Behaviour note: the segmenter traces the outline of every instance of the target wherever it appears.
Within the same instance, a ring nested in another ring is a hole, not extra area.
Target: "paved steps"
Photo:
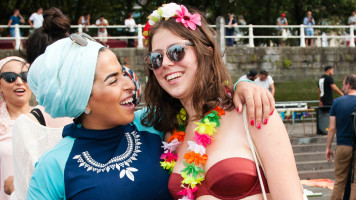
[[[326,142],[327,136],[322,136],[316,135],[318,136],[302,137],[294,137],[290,139],[292,145],[297,167],[299,175],[301,179],[334,179],[334,162],[327,162],[325,155]],[[333,143],[333,148],[335,148],[337,144]],[[336,139],[333,140],[336,141]]]

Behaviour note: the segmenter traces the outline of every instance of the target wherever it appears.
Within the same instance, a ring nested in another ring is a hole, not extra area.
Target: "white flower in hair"
[[[148,17],[149,21],[149,23],[151,26],[155,24],[155,23],[161,19],[161,17],[157,10],[153,11],[151,15]]]
[[[162,14],[161,16],[166,19],[170,19],[169,18],[174,16],[176,15],[176,11],[180,9],[180,6],[178,4],[174,3],[168,3],[170,4],[165,4],[162,8],[161,6]]]

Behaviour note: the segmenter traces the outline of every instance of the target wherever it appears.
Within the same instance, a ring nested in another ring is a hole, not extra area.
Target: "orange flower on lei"
[[[179,140],[177,141],[182,141],[184,139],[185,133],[186,132],[174,130],[172,133],[173,134],[169,137],[168,142],[169,144],[172,140],[177,139]]]
[[[217,111],[217,115],[220,117],[223,115],[225,115],[225,111],[219,106],[216,107],[208,112],[207,114],[211,113],[213,110]]]
[[[194,164],[198,166],[200,162],[202,165],[206,165],[205,164],[208,158],[207,154],[201,155],[200,153],[196,153],[193,151],[191,151],[189,152],[184,155],[184,159],[186,159],[186,162],[189,163],[195,162],[196,163]]]

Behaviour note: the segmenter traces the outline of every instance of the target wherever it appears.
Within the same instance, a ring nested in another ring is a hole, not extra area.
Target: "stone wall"
[[[231,47],[227,49],[226,54],[227,67],[231,74],[233,80],[237,80],[242,75],[246,73],[251,69],[255,69],[259,71],[263,69],[267,70],[275,80],[279,82],[288,81],[298,81],[311,79],[316,81],[323,73],[325,65],[331,65],[335,67],[335,79],[341,79],[347,74],[352,73],[356,73],[356,48],[342,47],[316,48],[286,47],[257,47],[253,48],[247,47]],[[118,57],[121,63],[133,69],[138,75],[141,82],[145,82],[144,73],[145,75],[143,58],[147,51],[146,49],[125,48],[119,49],[111,49]],[[9,50],[0,50],[0,59],[12,55],[19,55],[19,51]]]

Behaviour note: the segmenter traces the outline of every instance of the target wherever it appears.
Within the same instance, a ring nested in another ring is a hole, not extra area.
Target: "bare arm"
[[[336,133],[336,117],[334,116],[330,116],[329,118],[330,120],[329,125],[327,138],[326,151],[326,157],[329,162],[331,162],[331,156],[334,157],[332,149],[332,142],[334,137]]]
[[[32,28],[33,26],[33,24],[31,20],[29,19],[28,18],[28,23],[29,23]]]
[[[337,84],[331,84],[330,86],[334,91],[338,93],[342,96],[344,95],[342,91],[335,85]]]
[[[277,200],[285,200],[288,195],[288,200],[299,200],[303,199],[302,194],[302,190],[291,145],[286,129],[277,112],[270,117],[270,121],[262,130],[254,129],[250,129],[251,135],[253,139],[265,170],[265,174],[267,179],[268,185],[272,199]]]
[[[240,81],[242,82],[237,83],[235,92],[233,98],[233,100],[238,112],[242,112],[243,108],[243,104],[246,103],[247,111],[246,109],[248,122],[252,125],[251,121],[253,120],[253,125],[258,127],[258,123],[262,124],[266,124],[270,116],[271,112],[273,112],[275,108],[275,101],[272,95],[267,89],[250,82],[244,81]]]
[[[25,21],[24,18],[20,15],[19,14],[20,19],[20,23],[23,23],[24,25]]]
[[[12,22],[11,18],[8,22],[8,27],[10,27]]]
[[[319,107],[322,107],[323,105],[322,101],[321,100],[320,94],[321,94],[320,88],[318,88],[318,93],[319,103]]]
[[[274,96],[275,92],[275,90],[274,83],[270,84],[270,87],[272,95]]]

